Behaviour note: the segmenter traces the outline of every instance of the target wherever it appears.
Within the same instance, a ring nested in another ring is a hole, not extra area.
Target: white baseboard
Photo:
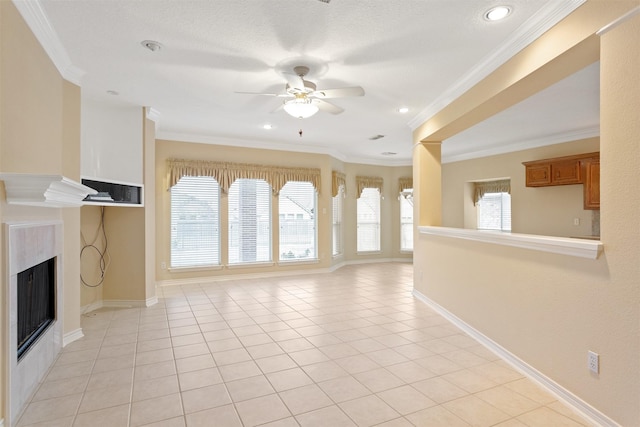
[[[63,339],[63,347],[65,347],[69,344],[85,336],[84,335],[82,329],[83,328],[79,328],[75,330],[64,334]]]
[[[100,300],[87,305],[81,307],[81,312],[83,315],[92,311],[94,311],[103,307],[103,302],[104,301]]]
[[[156,296],[152,296],[154,297],[148,298],[145,301],[145,307],[149,307],[154,305],[158,303],[158,297]]]
[[[155,298],[155,302],[157,303],[157,298],[154,297],[147,300],[103,300],[102,303],[103,307],[112,308],[136,308],[147,307],[154,304],[150,302]]]
[[[260,279],[265,278],[284,277],[304,275],[313,275],[331,273],[346,265],[366,264],[375,263],[402,262],[412,263],[412,258],[386,258],[382,259],[371,259],[344,261],[327,268],[280,271],[228,275],[211,276],[183,279],[175,279],[161,280],[156,282],[156,286],[161,287],[167,286],[200,284],[204,283],[237,280]]]
[[[414,289],[413,294],[417,299],[423,302],[498,356],[524,375],[539,385],[588,420],[598,425],[605,427],[621,427],[620,425],[592,406],[531,366],[453,314],[420,292]]]

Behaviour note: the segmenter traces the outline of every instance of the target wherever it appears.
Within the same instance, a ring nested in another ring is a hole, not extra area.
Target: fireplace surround
[[[5,222],[6,277],[5,300],[5,342],[3,346],[6,378],[5,403],[5,422],[9,420],[9,425],[13,425],[62,349],[63,339],[62,317],[63,313],[63,260],[63,225],[61,221],[40,221],[36,222]],[[36,338],[32,338],[31,346],[18,357],[18,274],[43,263],[51,259],[53,263],[45,268],[53,270],[55,287],[53,298],[53,318],[48,325],[38,325],[44,331]]]

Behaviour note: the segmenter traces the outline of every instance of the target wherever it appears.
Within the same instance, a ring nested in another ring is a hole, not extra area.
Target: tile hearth
[[[412,296],[412,265],[394,263],[348,266],[330,274],[208,283],[160,288],[158,305],[147,308],[98,310],[82,317],[85,337],[65,347],[21,417],[19,426],[230,426],[472,426],[586,426],[591,425]]]

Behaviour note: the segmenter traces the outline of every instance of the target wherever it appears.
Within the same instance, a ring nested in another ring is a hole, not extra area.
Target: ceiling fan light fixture
[[[301,119],[311,117],[319,111],[319,107],[313,103],[311,99],[302,97],[300,97],[288,101],[284,103],[284,110],[290,115],[296,118],[300,118]]]

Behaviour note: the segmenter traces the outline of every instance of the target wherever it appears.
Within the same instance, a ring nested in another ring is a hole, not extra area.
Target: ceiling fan
[[[283,103],[277,110],[282,108],[290,115],[297,118],[309,118],[320,110],[334,114],[338,114],[343,113],[344,109],[325,100],[325,99],[360,96],[364,96],[364,89],[360,86],[318,90],[315,83],[305,80],[304,77],[309,72],[309,68],[305,66],[297,66],[293,68],[295,74],[289,73],[282,73],[287,81],[284,93],[269,93],[237,92],[235,93],[271,96],[283,98],[290,98]]]

